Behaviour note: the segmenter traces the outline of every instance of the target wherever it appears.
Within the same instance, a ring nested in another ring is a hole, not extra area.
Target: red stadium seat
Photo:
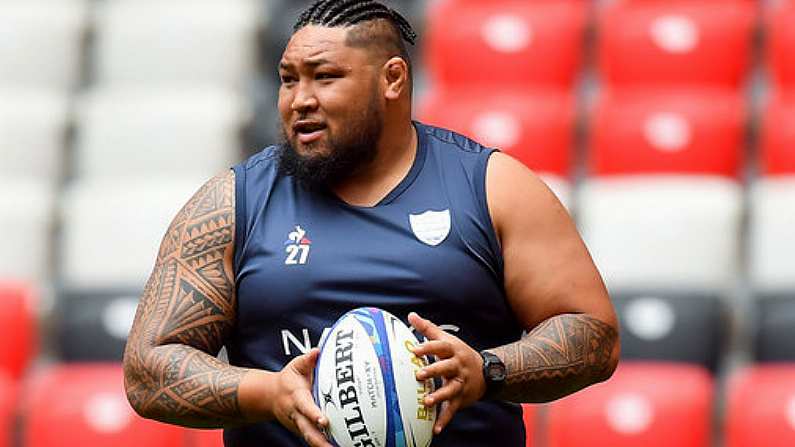
[[[224,447],[223,436],[223,430],[188,430],[186,447]]]
[[[795,2],[789,1],[780,1],[777,6],[771,7],[767,25],[768,37],[768,45],[767,58],[775,83],[782,88],[792,89],[795,85],[795,29],[792,25],[795,21]]]
[[[35,322],[33,290],[25,284],[10,282],[0,282],[0,337],[4,349],[0,349],[0,372],[5,371],[15,379],[19,379],[23,374],[36,349],[36,326]]]
[[[12,447],[14,420],[18,394],[18,387],[14,379],[5,373],[0,372],[0,447]]]
[[[534,443],[536,410],[535,406],[527,404],[522,404],[523,413],[523,417],[526,433],[526,447],[533,447]]]
[[[554,447],[639,447],[706,447],[710,445],[710,410],[712,395],[712,380],[707,371],[697,367],[673,364],[635,363],[623,362],[612,379],[551,404],[549,414],[549,446]]]
[[[795,97],[786,98],[778,97],[770,101],[762,120],[761,133],[761,162],[764,174],[768,175],[789,174],[795,174]]]
[[[667,91],[645,92],[604,93],[596,105],[591,124],[591,172],[600,175],[661,173],[715,175],[735,177],[740,173],[745,125],[745,105],[741,96],[721,90],[706,90],[697,92],[687,91],[671,92]]]
[[[572,96],[548,91],[535,93],[524,90],[496,92],[492,90],[476,88],[459,88],[455,89],[438,89],[423,101],[418,114],[424,122],[456,131],[490,147],[496,147],[515,157],[534,170],[567,177],[571,166],[574,142],[575,104]]]
[[[729,383],[726,423],[726,447],[790,447],[795,445],[795,364],[772,365],[753,367],[736,374]]]
[[[583,46],[588,3],[577,1],[540,2],[521,0],[507,0],[474,2],[465,0],[442,0],[432,7],[428,14],[426,57],[434,79],[441,84],[482,83],[493,85],[516,84],[520,85],[541,84],[568,87],[572,86],[583,58]]]
[[[23,406],[26,425],[24,432],[26,447],[71,447],[75,446],[152,447],[163,447],[182,446],[185,440],[185,429],[144,419],[135,414],[127,401],[123,386],[123,372],[120,364],[75,364],[56,366],[34,375]]]
[[[752,2],[678,1],[639,2],[617,2],[606,8],[600,20],[601,37],[599,46],[600,68],[607,82],[613,85],[717,85],[738,88],[746,77],[751,62],[752,48],[752,33],[755,20],[755,6]]]

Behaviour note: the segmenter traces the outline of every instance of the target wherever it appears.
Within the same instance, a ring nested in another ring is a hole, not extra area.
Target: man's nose
[[[307,83],[302,81],[298,84],[292,104],[292,108],[294,111],[303,112],[309,110],[315,110],[318,106],[318,102],[313,88]]]

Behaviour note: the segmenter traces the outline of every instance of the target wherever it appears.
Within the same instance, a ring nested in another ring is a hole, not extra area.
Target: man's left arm
[[[503,400],[529,403],[555,400],[610,377],[618,364],[619,348],[616,316],[601,278],[567,211],[543,182],[517,161],[501,153],[491,155],[487,173],[487,198],[492,221],[501,245],[504,262],[504,283],[508,302],[516,318],[530,332],[519,341],[490,349],[506,365],[507,379],[496,397]],[[486,390],[480,354],[453,335],[444,332],[431,322],[414,314],[409,317],[411,323],[430,340],[414,351],[418,355],[435,355],[440,360],[418,374],[418,378],[441,377],[445,382],[425,403],[431,405],[444,402],[437,423],[437,432],[447,424],[457,410],[470,405],[483,397]]]

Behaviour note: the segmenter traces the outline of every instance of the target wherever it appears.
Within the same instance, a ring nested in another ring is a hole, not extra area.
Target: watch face
[[[503,365],[499,363],[490,363],[487,368],[488,375],[491,380],[497,381],[501,381],[505,380],[505,369]]]

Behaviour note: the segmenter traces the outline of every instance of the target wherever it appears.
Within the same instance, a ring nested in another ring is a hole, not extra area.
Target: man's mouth
[[[317,121],[302,120],[297,122],[293,125],[293,130],[299,141],[303,144],[308,144],[318,140],[327,127],[324,123]]]

